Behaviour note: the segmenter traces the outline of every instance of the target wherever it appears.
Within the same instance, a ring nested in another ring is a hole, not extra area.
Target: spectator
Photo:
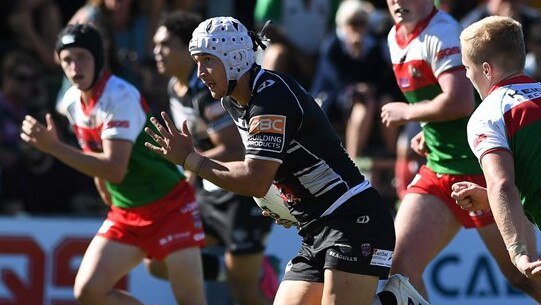
[[[101,201],[92,190],[93,186],[92,180],[87,178],[51,157],[33,148],[19,139],[20,127],[26,114],[30,114],[40,117],[50,108],[48,97],[45,91],[44,78],[42,66],[33,54],[18,50],[7,54],[2,65],[2,87],[0,91],[0,122],[2,133],[0,137],[2,143],[0,150],[1,169],[0,208],[4,214],[60,214],[75,211],[81,212],[90,205],[98,207],[97,203]]]
[[[376,117],[383,103],[399,96],[400,94],[392,73],[389,59],[385,56],[386,50],[382,49],[382,44],[369,30],[370,15],[373,11],[372,5],[361,0],[345,0],[340,5],[336,15],[336,31],[329,35],[323,43],[319,57],[317,69],[312,86],[311,92],[321,104],[323,110],[335,125],[338,131],[345,129],[345,143],[347,152],[351,157],[356,158],[363,156],[393,156],[397,139],[397,128],[385,128]]]
[[[511,17],[518,21],[522,24],[526,41],[528,40],[528,35],[531,24],[541,17],[541,16],[538,10],[528,5],[528,0],[486,0],[481,3],[474,9],[461,19],[460,23],[463,29],[471,24],[484,18],[484,17],[496,15],[499,16],[506,16]]]
[[[100,29],[108,45],[109,51],[109,64],[112,71],[135,85],[140,86],[144,80],[145,75],[143,69],[150,68],[149,63],[150,56],[152,31],[149,27],[149,17],[140,10],[140,4],[138,0],[88,0],[86,4],[76,12],[74,16],[70,19],[70,24],[82,23],[92,23]]]
[[[61,18],[60,11],[55,2],[51,0],[19,0],[17,1],[0,1],[2,10],[0,23],[4,23],[2,33],[5,49],[23,49],[34,54],[47,69],[57,68],[54,58],[54,46],[57,34],[61,28]]]
[[[525,42],[526,48],[529,51],[526,55],[524,73],[537,81],[541,81],[541,18],[530,25],[530,26],[527,38]]]
[[[21,50],[14,50],[6,55],[2,62],[1,71],[0,110],[0,168],[5,169],[11,167],[17,160],[20,156],[20,127],[24,117],[32,107],[47,104],[47,96],[44,87],[42,65],[32,54]]]
[[[266,36],[271,40],[263,56],[262,67],[268,69],[292,75],[306,88],[310,88],[313,76],[315,72],[319,47],[325,36],[333,27],[335,11],[340,1],[336,0],[293,0],[289,1],[277,0],[256,0],[254,20],[256,27],[261,29],[267,20],[272,20],[273,25],[269,27]]]

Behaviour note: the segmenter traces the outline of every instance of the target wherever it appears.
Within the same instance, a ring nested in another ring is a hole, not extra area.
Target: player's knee
[[[409,258],[401,256],[393,256],[393,260],[391,268],[391,274],[401,274],[411,278],[414,278],[418,276],[422,276],[423,272],[427,265],[418,261],[413,258]]]

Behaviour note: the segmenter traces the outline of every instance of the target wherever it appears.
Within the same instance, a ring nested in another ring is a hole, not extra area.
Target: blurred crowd
[[[98,26],[105,38],[106,65],[111,71],[136,85],[146,97],[154,111],[169,111],[167,92],[167,78],[157,72],[154,60],[152,36],[163,13],[179,10],[195,12],[204,18],[223,15],[233,15],[249,28],[259,32],[268,19],[273,21],[266,32],[268,48],[258,55],[258,62],[265,68],[292,74],[316,99],[340,135],[349,154],[391,205],[398,201],[403,190],[423,161],[408,149],[410,139],[420,128],[414,124],[398,128],[383,127],[380,117],[380,109],[385,103],[404,100],[397,86],[389,58],[387,35],[393,24],[384,1],[372,0],[205,0],[8,0],[0,3],[0,215],[103,215],[107,209],[96,192],[93,180],[66,166],[52,157],[24,144],[19,137],[21,122],[27,113],[42,120],[47,112],[53,114],[56,120],[65,122],[61,136],[77,145],[66,120],[56,115],[57,97],[62,95],[69,85],[56,61],[54,47],[58,32],[67,24],[90,22]],[[486,0],[482,1],[436,0],[437,7],[449,13],[464,26],[490,15],[511,16],[523,24],[528,54],[525,73],[541,81],[541,0]]]

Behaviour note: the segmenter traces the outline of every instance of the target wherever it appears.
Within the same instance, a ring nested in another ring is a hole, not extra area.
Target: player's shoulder
[[[139,90],[132,84],[120,77],[113,75],[112,74],[104,88],[101,98],[104,102],[107,101],[114,103],[118,102],[129,103],[133,103],[140,104],[141,100],[141,94]]]
[[[442,35],[441,37],[445,37],[453,33],[459,35],[462,29],[460,25],[456,19],[449,14],[443,11],[438,11],[433,17],[429,23],[427,27],[427,33]]]
[[[253,96],[260,96],[267,97],[276,95],[280,95],[282,96],[291,92],[291,88],[295,86],[295,82],[288,75],[273,71],[269,70],[265,70],[261,69],[257,74],[253,85],[252,92]]]

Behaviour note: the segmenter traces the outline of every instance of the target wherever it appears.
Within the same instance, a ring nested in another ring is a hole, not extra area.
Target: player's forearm
[[[83,152],[83,151],[65,143],[58,143],[49,153],[62,162],[84,174],[92,177],[96,177],[116,183],[120,183],[124,177],[124,172],[120,170],[119,165],[106,158],[102,153],[95,153]]]
[[[526,226],[528,221],[524,213],[516,187],[510,183],[490,183],[488,186],[488,193],[490,205],[492,211],[498,227],[507,248],[512,248],[518,246],[527,246]],[[513,256],[513,251],[510,251],[510,256]]]
[[[473,104],[463,100],[454,101],[448,96],[444,94],[441,94],[431,100],[426,100],[415,104],[411,104],[408,110],[409,120],[424,122],[441,122],[450,121],[462,118],[467,117],[472,113],[474,109]]]
[[[264,197],[266,194],[272,182],[272,179],[267,179],[257,174],[251,172],[245,161],[221,162],[204,157],[197,153],[189,153],[184,164],[184,168],[193,172],[205,179],[223,188],[238,194],[255,197]]]

